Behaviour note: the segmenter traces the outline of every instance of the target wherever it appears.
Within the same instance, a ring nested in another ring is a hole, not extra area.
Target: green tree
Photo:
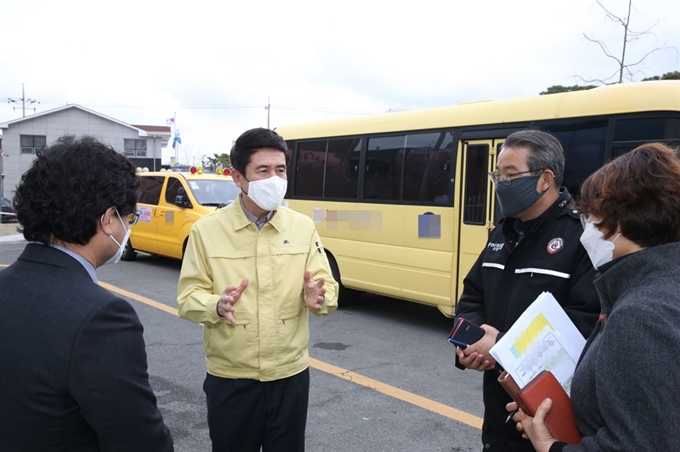
[[[539,93],[541,95],[560,93],[574,91],[588,90],[597,87],[597,85],[578,85],[568,86],[558,85],[554,85],[547,88],[546,90]]]
[[[211,172],[215,172],[218,167],[225,168],[230,168],[231,166],[230,156],[226,153],[218,154],[214,153],[213,157],[206,157],[203,162],[204,168]]]
[[[642,81],[668,80],[680,80],[680,71],[672,71],[674,72],[669,72],[664,74],[661,76],[655,76],[647,78],[644,78]]]

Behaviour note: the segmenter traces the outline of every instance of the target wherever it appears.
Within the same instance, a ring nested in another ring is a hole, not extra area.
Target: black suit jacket
[[[142,325],[130,304],[94,283],[85,269],[78,261],[62,251],[39,244],[28,244],[16,263],[0,272],[0,450],[8,451],[173,451],[172,437],[164,423],[148,380],[147,363]]]

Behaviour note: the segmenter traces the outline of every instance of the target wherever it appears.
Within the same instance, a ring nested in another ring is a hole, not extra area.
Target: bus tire
[[[356,303],[361,293],[357,290],[349,289],[343,286],[341,279],[338,265],[333,255],[327,252],[327,255],[333,278],[337,282],[339,287],[338,300],[338,307],[346,307]]]
[[[135,259],[136,255],[137,254],[132,246],[131,242],[129,239],[126,244],[123,252],[121,256],[121,260],[126,261],[132,261]]]

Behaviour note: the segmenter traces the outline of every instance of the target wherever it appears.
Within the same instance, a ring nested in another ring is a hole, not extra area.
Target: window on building
[[[36,154],[36,152],[42,150],[46,145],[46,136],[21,135],[20,138],[21,154]]]
[[[147,142],[143,139],[124,139],[124,149],[126,157],[146,157],[146,146]]]

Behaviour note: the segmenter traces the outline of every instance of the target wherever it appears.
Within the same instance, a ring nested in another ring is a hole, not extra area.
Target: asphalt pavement
[[[481,450],[480,430],[482,410],[481,373],[457,370],[453,365],[453,346],[446,341],[452,322],[434,308],[382,297],[364,295],[358,303],[321,318],[311,316],[310,329],[311,382],[306,445],[307,452],[462,452]],[[202,327],[176,317],[176,288],[181,262],[174,260],[141,254],[135,261],[103,266],[96,270],[100,283],[128,300],[137,312],[143,324],[149,365],[150,380],[166,423],[172,432],[177,452],[201,452],[210,450],[202,383],[205,376],[205,361],[202,343]],[[14,262],[27,243],[20,234],[0,237],[0,265],[5,266]]]

